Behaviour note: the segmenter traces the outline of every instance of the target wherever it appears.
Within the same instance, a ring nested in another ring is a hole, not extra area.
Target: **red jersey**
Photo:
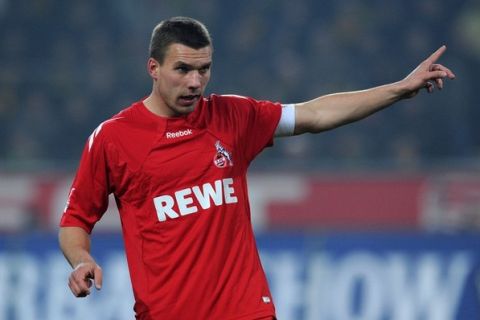
[[[281,113],[281,105],[237,96],[212,96],[201,99],[193,113],[176,118],[159,117],[148,111],[142,102],[135,103],[98,127],[92,134],[86,144],[61,223],[61,227],[74,226],[81,227],[89,233],[108,207],[108,194],[113,193],[120,213],[126,253],[135,299],[136,319],[173,319],[178,320],[201,319],[257,319],[276,315],[264,272],[261,265],[252,230],[247,190],[246,174],[249,164],[262,149],[271,144]]]

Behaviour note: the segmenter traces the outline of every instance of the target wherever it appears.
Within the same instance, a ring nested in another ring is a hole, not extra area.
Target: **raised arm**
[[[452,71],[436,62],[445,51],[447,46],[442,46],[429,57],[425,60],[403,80],[393,83],[365,90],[331,94],[319,97],[310,101],[296,104],[295,111],[295,134],[299,134],[307,132],[315,133],[335,128],[364,118],[402,99],[410,98],[416,95],[420,89],[425,88],[429,93],[433,92],[434,88],[443,89],[443,78],[455,79],[455,76]]]
[[[90,289],[93,279],[96,289],[100,290],[102,285],[102,271],[90,254],[90,236],[86,231],[78,227],[61,227],[59,234],[59,241],[61,249],[66,258],[72,267],[73,270],[69,278],[69,286],[73,294],[77,297],[84,297],[90,294]]]

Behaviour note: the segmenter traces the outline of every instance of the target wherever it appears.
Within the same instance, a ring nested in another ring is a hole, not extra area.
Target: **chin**
[[[192,105],[188,106],[176,106],[174,110],[175,113],[179,115],[185,115],[189,114],[195,110],[196,103]]]

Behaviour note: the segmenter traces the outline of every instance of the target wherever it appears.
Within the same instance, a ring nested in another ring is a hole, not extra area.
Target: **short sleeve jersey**
[[[109,193],[114,194],[120,215],[127,259],[135,298],[136,319],[256,319],[275,315],[274,306],[255,243],[251,222],[246,180],[247,167],[258,153],[273,142],[273,136],[281,114],[281,104],[237,96],[212,95],[201,99],[193,113],[176,118],[165,118],[154,115],[140,102],[135,103],[99,126],[88,139],[70,193],[66,209],[60,223],[62,227],[73,226],[81,227],[89,233],[107,208]]]

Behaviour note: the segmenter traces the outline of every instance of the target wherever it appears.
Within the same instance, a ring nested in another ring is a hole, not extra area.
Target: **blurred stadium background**
[[[476,0],[437,1],[433,0],[362,1],[306,0],[225,1],[43,0],[0,0],[0,320],[132,319],[132,299],[119,230],[119,219],[113,204],[95,231],[93,249],[105,272],[104,289],[83,300],[74,299],[65,283],[70,270],[57,248],[56,237],[57,227],[84,142],[97,124],[150,92],[151,82],[144,69],[151,28],[160,20],[175,15],[188,15],[204,21],[212,33],[215,48],[213,72],[208,92],[237,94],[284,102],[297,102],[332,92],[361,89],[401,79],[438,46],[446,43],[449,49],[441,61],[457,73],[457,80],[448,82],[444,91],[403,102],[364,121],[326,133],[279,140],[255,161],[250,174],[251,205],[262,258],[269,278],[280,319],[365,320],[480,319],[480,101],[478,79],[480,71],[480,2]]]

